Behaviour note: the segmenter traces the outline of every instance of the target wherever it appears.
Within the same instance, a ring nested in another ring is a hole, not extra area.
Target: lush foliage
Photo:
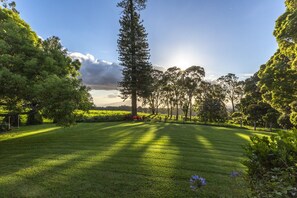
[[[243,162],[248,167],[248,181],[255,197],[296,197],[297,195],[297,131],[293,132],[283,132],[273,136],[269,137],[261,137],[255,136],[251,138],[252,143],[245,147],[246,152],[245,155],[249,158]]]
[[[68,56],[68,52],[61,44],[59,38],[53,37],[43,40],[39,39],[35,32],[33,32],[28,24],[20,18],[19,14],[11,10],[0,7],[0,47],[1,51],[0,56],[0,106],[3,106],[10,114],[29,113],[29,124],[39,123],[41,119],[35,119],[41,114],[46,117],[54,119],[60,124],[71,124],[73,121],[73,112],[77,109],[88,109],[91,105],[88,90],[81,82],[78,78],[80,65],[79,61],[74,61]]]
[[[277,19],[274,34],[277,40],[279,47],[277,51],[266,64],[262,66],[259,72],[261,92],[263,93],[263,99],[267,102],[274,108],[283,114],[283,118],[287,118],[292,114],[291,119],[292,117],[291,123],[293,123],[297,126],[295,120],[295,112],[294,108],[291,108],[291,104],[297,100],[297,61],[296,57],[297,53],[296,49],[297,45],[296,23],[297,23],[297,0],[286,0],[286,12]]]
[[[218,79],[219,82],[222,86],[224,93],[226,96],[226,98],[227,102],[231,102],[232,108],[232,113],[234,113],[236,104],[239,103],[239,102],[243,95],[243,82],[238,80],[240,79],[234,74],[230,73],[226,74],[228,75],[222,76]]]
[[[248,143],[248,137],[254,133],[248,130],[204,126],[161,123],[128,122],[102,122],[100,123],[80,123],[68,128],[59,127],[49,124],[22,127],[21,129],[0,135],[0,197],[95,197],[99,195],[103,197],[160,197],[165,195],[169,197],[246,197],[249,192],[244,183],[240,184],[240,178],[234,179],[229,176],[232,170],[244,171],[244,166],[239,162],[243,159],[242,152],[242,144]],[[207,180],[207,185],[195,192],[191,190],[189,180],[192,175],[198,175]]]
[[[270,131],[274,128],[279,127],[277,121],[280,115],[278,111],[271,107],[271,105],[264,101],[262,97],[262,94],[258,85],[258,84],[260,80],[258,76],[258,75],[257,71],[254,75],[244,81],[244,96],[240,101],[240,102],[237,106],[241,115],[241,119],[244,124],[247,124],[253,126],[254,126],[255,131],[257,126],[261,127],[265,127],[270,129]]]
[[[132,115],[131,117],[131,112],[127,111],[119,111],[99,110],[90,110],[88,111],[76,111],[75,116],[76,114],[76,121],[79,122],[102,122],[117,121],[121,121],[134,120],[133,117]],[[140,120],[141,119],[137,119],[138,117],[143,116],[148,116],[148,115],[143,113],[139,113],[140,116],[136,116],[136,120]]]
[[[220,85],[208,83],[204,83],[203,88],[203,93],[201,94],[199,99],[197,98],[198,102],[197,109],[197,114],[202,122],[224,122],[227,118],[228,116],[226,107],[224,103],[225,97],[222,87]]]

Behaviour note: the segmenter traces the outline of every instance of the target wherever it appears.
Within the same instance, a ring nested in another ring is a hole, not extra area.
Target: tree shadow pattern
[[[237,197],[243,195],[241,189],[235,190],[230,189],[233,183],[229,175],[232,170],[242,171],[244,168],[241,164],[243,150],[241,146],[249,141],[245,137],[252,135],[252,131],[246,130],[190,125],[159,123],[149,123],[137,122],[131,123],[117,122],[115,123],[97,123],[81,124],[68,128],[59,128],[43,133],[37,133],[17,138],[1,141],[0,135],[0,197],[197,197]],[[189,177],[195,174],[205,177],[208,183],[199,193],[189,190]]]

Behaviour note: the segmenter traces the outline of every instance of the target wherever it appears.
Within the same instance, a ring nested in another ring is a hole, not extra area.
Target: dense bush
[[[200,119],[200,121],[205,122],[225,122],[228,117],[227,109],[226,108],[224,104],[220,99],[214,98],[205,98],[199,106],[197,110],[197,114]]]
[[[243,116],[245,116],[240,112],[235,112],[231,114],[231,118],[230,123],[238,124],[242,124],[243,120]]]
[[[8,124],[4,122],[5,123],[0,123],[0,132],[5,132],[9,130],[9,125]]]
[[[41,112],[30,111],[27,117],[27,123],[25,124],[30,125],[35,125],[42,124],[43,122],[43,118],[41,114],[39,113]]]
[[[259,137],[257,136],[251,137],[251,143],[245,147],[245,155],[249,158],[242,163],[248,167],[247,178],[248,182],[255,197],[297,197],[297,131],[293,132],[281,132],[277,135],[274,135],[270,137]]]
[[[295,102],[291,103],[291,106],[290,104],[292,112],[290,116],[290,120],[292,124],[296,127],[297,127],[297,101],[293,101]]]
[[[291,129],[293,126],[290,120],[290,115],[288,114],[282,114],[278,119],[277,121],[280,126],[285,129]]]
[[[136,120],[143,120],[139,118],[142,118],[144,114],[143,113],[139,113],[139,115],[135,120],[132,116],[131,118],[131,113],[128,111],[118,111],[100,110],[91,110],[87,112],[79,111],[78,111],[74,114],[76,114],[76,121],[79,122],[104,122],[117,121]]]

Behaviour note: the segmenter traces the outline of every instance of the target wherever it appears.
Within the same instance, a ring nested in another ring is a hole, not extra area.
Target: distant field
[[[228,176],[232,170],[243,171],[244,167],[239,163],[242,159],[242,145],[248,142],[249,136],[253,134],[252,131],[247,130],[191,125],[185,125],[162,123],[148,124],[140,122],[123,123],[119,122],[110,122],[108,123],[84,123],[68,128],[60,128],[50,124],[37,126],[23,127],[15,132],[0,134],[0,197],[132,197],[242,197],[246,196],[247,190],[241,180],[236,181]],[[200,192],[192,192],[189,187],[189,177],[196,174],[206,178],[207,184]]]

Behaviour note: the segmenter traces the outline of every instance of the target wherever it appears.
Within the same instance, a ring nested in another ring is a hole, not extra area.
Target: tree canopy
[[[259,74],[260,80],[259,85],[263,94],[263,99],[267,102],[274,108],[283,114],[282,118],[289,118],[291,115],[291,122],[297,127],[297,123],[295,118],[296,113],[295,108],[292,108],[293,102],[297,101],[297,40],[297,31],[296,33],[297,25],[297,4],[296,0],[285,0],[286,8],[286,12],[277,19],[274,34],[278,43],[279,48],[276,53],[272,56],[268,62],[260,68]]]
[[[11,112],[18,113],[22,113],[26,112],[34,115],[40,113],[45,117],[51,118],[55,120],[60,124],[69,124],[73,122],[73,112],[77,109],[84,109],[91,106],[88,90],[81,82],[78,77],[79,73],[80,63],[70,58],[67,51],[62,45],[58,37],[51,37],[45,40],[41,40],[25,21],[21,19],[17,12],[9,9],[0,7],[0,99],[1,105]]]

